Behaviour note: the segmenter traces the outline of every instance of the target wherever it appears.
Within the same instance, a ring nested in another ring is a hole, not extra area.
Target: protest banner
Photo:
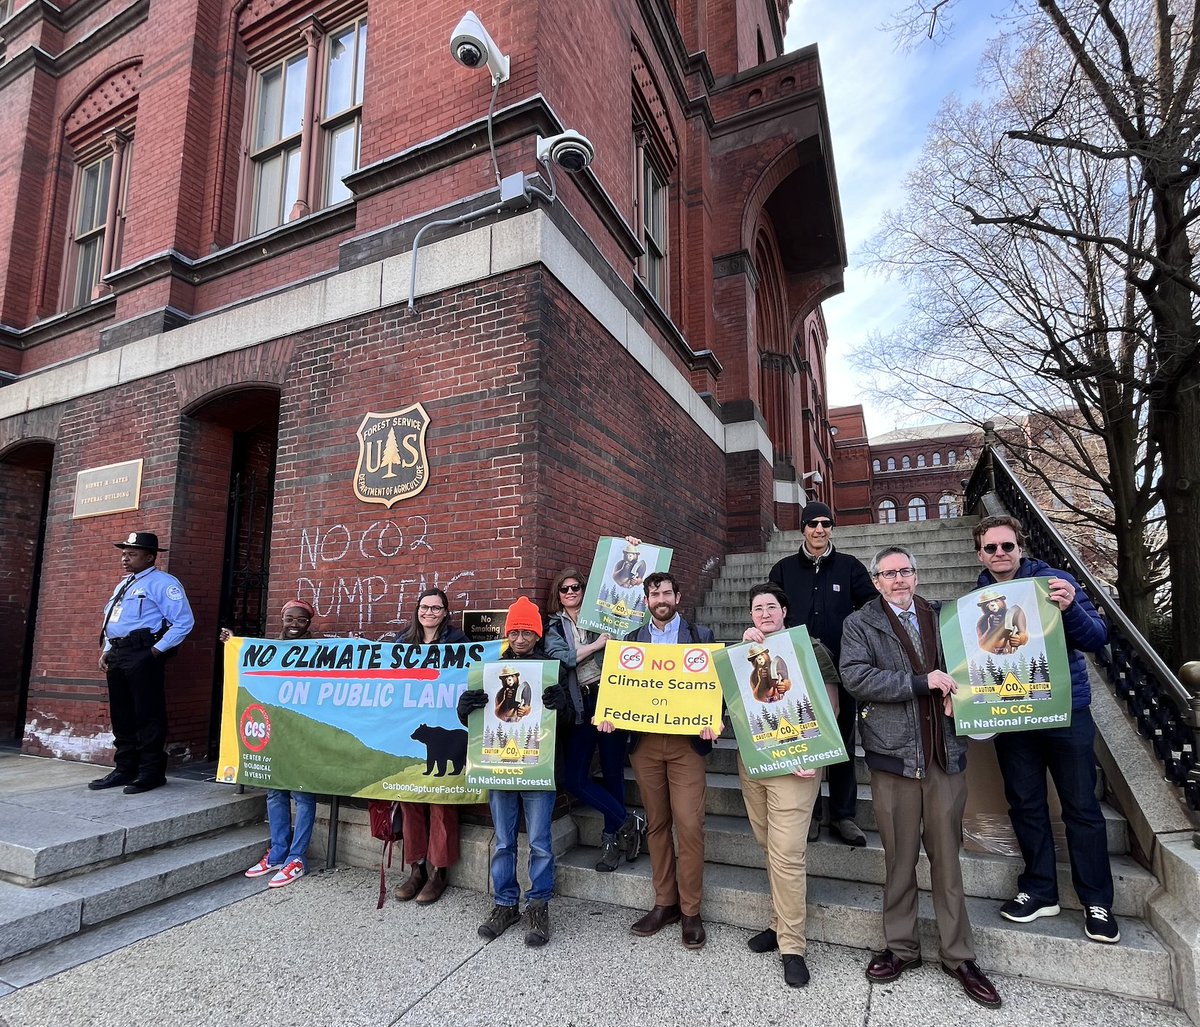
[[[456,718],[457,699],[466,687],[469,666],[499,657],[501,642],[428,645],[370,642],[362,639],[274,640],[235,637],[226,644],[218,780],[252,786],[356,797],[439,803],[478,803],[484,796],[466,786],[465,773],[467,735]]]
[[[1003,732],[1069,726],[1071,719],[1071,678],[1061,612],[1049,598],[1049,578],[1034,577],[993,584],[965,595],[955,603],[942,605],[940,627],[948,671],[959,686],[953,701],[956,731],[974,736]]]
[[[763,643],[744,643],[716,652],[714,659],[743,764],[750,778],[767,778],[787,775],[796,769],[812,769],[849,760],[807,629],[802,626],[767,636]]]
[[[643,625],[648,618],[643,583],[646,577],[655,572],[669,570],[673,549],[642,543],[636,547],[628,544],[624,538],[602,537],[598,543],[578,619],[579,626],[620,639]]]
[[[628,642],[610,642],[606,647],[597,700],[596,723],[607,720],[619,728],[651,733],[697,735],[706,727],[719,733],[721,729],[721,691],[712,656],[720,645],[702,644],[659,645]]]
[[[517,790],[555,790],[556,712],[543,706],[542,695],[545,688],[558,682],[560,664],[556,661],[526,661],[512,659],[499,663],[474,664],[468,674],[468,689],[484,689],[489,699],[484,708],[471,713],[468,724],[467,781],[469,787],[480,789]]]

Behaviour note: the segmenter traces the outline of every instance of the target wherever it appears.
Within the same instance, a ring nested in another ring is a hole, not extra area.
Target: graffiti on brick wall
[[[332,625],[331,634],[351,633],[383,642],[398,637],[410,624],[416,596],[428,587],[439,587],[450,597],[452,610],[458,614],[469,605],[470,593],[463,588],[475,574],[468,569],[428,576],[413,566],[416,560],[435,553],[426,518],[412,514],[404,518],[376,520],[360,530],[340,523],[301,528],[297,595],[313,603],[319,621]]]

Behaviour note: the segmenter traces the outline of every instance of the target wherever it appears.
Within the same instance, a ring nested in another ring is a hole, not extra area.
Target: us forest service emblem
[[[367,412],[358,428],[359,456],[354,478],[354,491],[357,498],[366,503],[380,503],[389,508],[395,503],[418,495],[428,483],[429,475],[426,435],[430,418],[420,402],[393,413]]]

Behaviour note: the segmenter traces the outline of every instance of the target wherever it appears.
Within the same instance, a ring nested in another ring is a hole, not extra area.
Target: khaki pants
[[[805,923],[806,919],[806,852],[808,827],[820,788],[821,776],[819,772],[809,779],[792,775],[755,779],[749,777],[739,756],[739,777],[748,814],[755,837],[766,853],[773,912],[769,927],[777,932],[780,954],[804,955],[806,951]]]
[[[706,792],[705,761],[692,746],[690,736],[645,734],[630,757],[646,814],[655,904],[664,906],[679,905],[684,916],[699,915],[703,889],[704,838],[704,807]],[[672,837],[672,825],[678,840],[678,859]]]
[[[975,957],[973,936],[967,913],[959,858],[966,791],[965,773],[949,775],[933,764],[924,779],[914,779],[872,770],[871,783],[876,817],[885,852],[884,929],[886,946],[903,959],[914,959],[921,954],[917,928],[918,891],[916,868],[922,842],[929,859],[933,902],[940,939],[941,960],[950,970]]]

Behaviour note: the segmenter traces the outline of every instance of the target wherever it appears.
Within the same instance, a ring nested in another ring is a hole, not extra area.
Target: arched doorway
[[[29,684],[31,675],[41,572],[48,507],[50,477],[54,453],[53,443],[43,440],[21,442],[0,455],[0,534],[5,540],[5,587],[0,592],[0,636],[9,643],[8,658],[0,662],[0,743],[19,743],[24,734]]]

